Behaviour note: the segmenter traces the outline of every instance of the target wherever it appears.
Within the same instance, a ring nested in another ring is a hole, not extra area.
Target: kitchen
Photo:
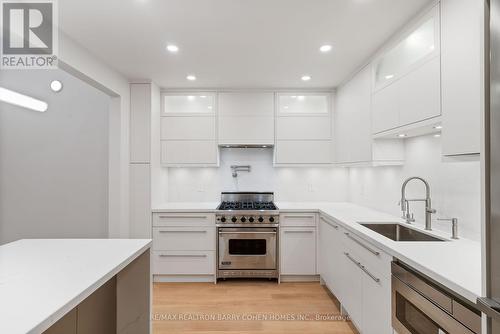
[[[405,2],[393,0],[271,1],[187,0],[46,1],[52,4],[57,67],[38,70],[1,67],[0,80],[0,297],[0,333],[305,333],[500,333],[496,251],[497,153],[497,49],[498,1],[464,0],[420,0]],[[13,24],[4,26],[4,57],[14,45]],[[5,18],[22,9],[16,1],[2,1]]]

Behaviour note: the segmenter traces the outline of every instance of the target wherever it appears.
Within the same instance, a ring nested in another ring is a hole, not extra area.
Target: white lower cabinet
[[[158,275],[211,275],[215,274],[215,252],[211,251],[153,251],[153,261],[152,265],[153,269],[153,274]]]
[[[391,320],[391,279],[375,272],[370,272],[375,277],[371,277],[364,272],[362,276],[362,290],[363,294],[362,301],[362,313],[363,317],[362,330],[362,334],[378,334],[385,333],[390,334],[392,329]]]
[[[319,226],[319,243],[320,275],[330,291],[337,297],[359,331],[363,334],[392,334],[391,317],[391,292],[390,267],[391,257],[363,239],[346,230],[330,218],[321,216]]]
[[[216,241],[216,234],[215,219],[213,213],[201,213],[177,212],[175,213],[154,213],[152,232],[153,238],[152,271],[156,281],[189,281],[198,280],[213,281],[215,273]]]
[[[282,275],[316,275],[316,227],[282,227],[280,231],[281,250],[281,269],[280,271]]]
[[[362,288],[363,284],[363,279],[362,274],[358,266],[352,260],[356,258],[352,253],[344,252],[340,261],[338,269],[340,273],[340,277],[342,290],[341,294],[343,299],[339,299],[342,305],[347,311],[352,321],[360,332],[364,334],[363,317],[363,292]],[[379,334],[385,333],[383,331]]]
[[[340,267],[338,265],[342,259],[341,256],[341,247],[340,249],[342,228],[336,223],[321,216],[319,223],[319,233],[318,237],[319,243],[318,251],[319,261],[319,274],[328,288],[337,298],[341,299],[343,290],[342,288],[341,273]]]
[[[282,276],[315,276],[318,274],[317,265],[317,235],[316,231],[317,214],[308,212],[289,212],[291,213],[280,213],[280,237],[279,241],[280,249],[280,273]]]

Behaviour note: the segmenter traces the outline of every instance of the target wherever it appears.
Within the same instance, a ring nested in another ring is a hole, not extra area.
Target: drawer
[[[152,266],[154,275],[211,275],[215,274],[215,251],[153,251],[152,256]]]
[[[215,227],[153,227],[153,250],[170,250],[174,251],[189,250],[215,250],[215,243],[216,239],[215,232]]]
[[[392,257],[362,238],[351,232],[347,231],[343,231],[343,251],[351,254],[369,270],[384,275],[385,277],[389,277],[391,273],[391,265]]]
[[[280,225],[283,226],[316,226],[316,214],[314,213],[283,213],[281,214],[280,215]]]
[[[170,226],[183,226],[181,227],[190,226],[196,227],[203,226],[215,226],[215,215],[211,213],[153,213],[153,226],[157,227]]]

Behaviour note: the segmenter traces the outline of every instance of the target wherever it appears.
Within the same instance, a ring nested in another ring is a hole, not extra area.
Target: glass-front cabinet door
[[[278,104],[278,114],[283,115],[329,115],[330,94],[314,93],[279,93]]]
[[[388,83],[410,71],[415,67],[440,53],[440,32],[439,7],[438,5],[421,18],[409,32],[398,42],[393,47],[388,49],[375,63],[374,72],[375,89],[383,88]]]
[[[165,116],[174,115],[213,114],[215,111],[215,94],[211,93],[203,93],[197,92],[195,93],[171,93],[163,95],[163,99],[162,114]]]

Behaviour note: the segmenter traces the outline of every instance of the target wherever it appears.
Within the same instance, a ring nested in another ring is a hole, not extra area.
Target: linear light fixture
[[[41,112],[45,112],[48,108],[48,104],[45,102],[31,97],[8,89],[0,87],[0,101],[4,102],[25,108]]]

